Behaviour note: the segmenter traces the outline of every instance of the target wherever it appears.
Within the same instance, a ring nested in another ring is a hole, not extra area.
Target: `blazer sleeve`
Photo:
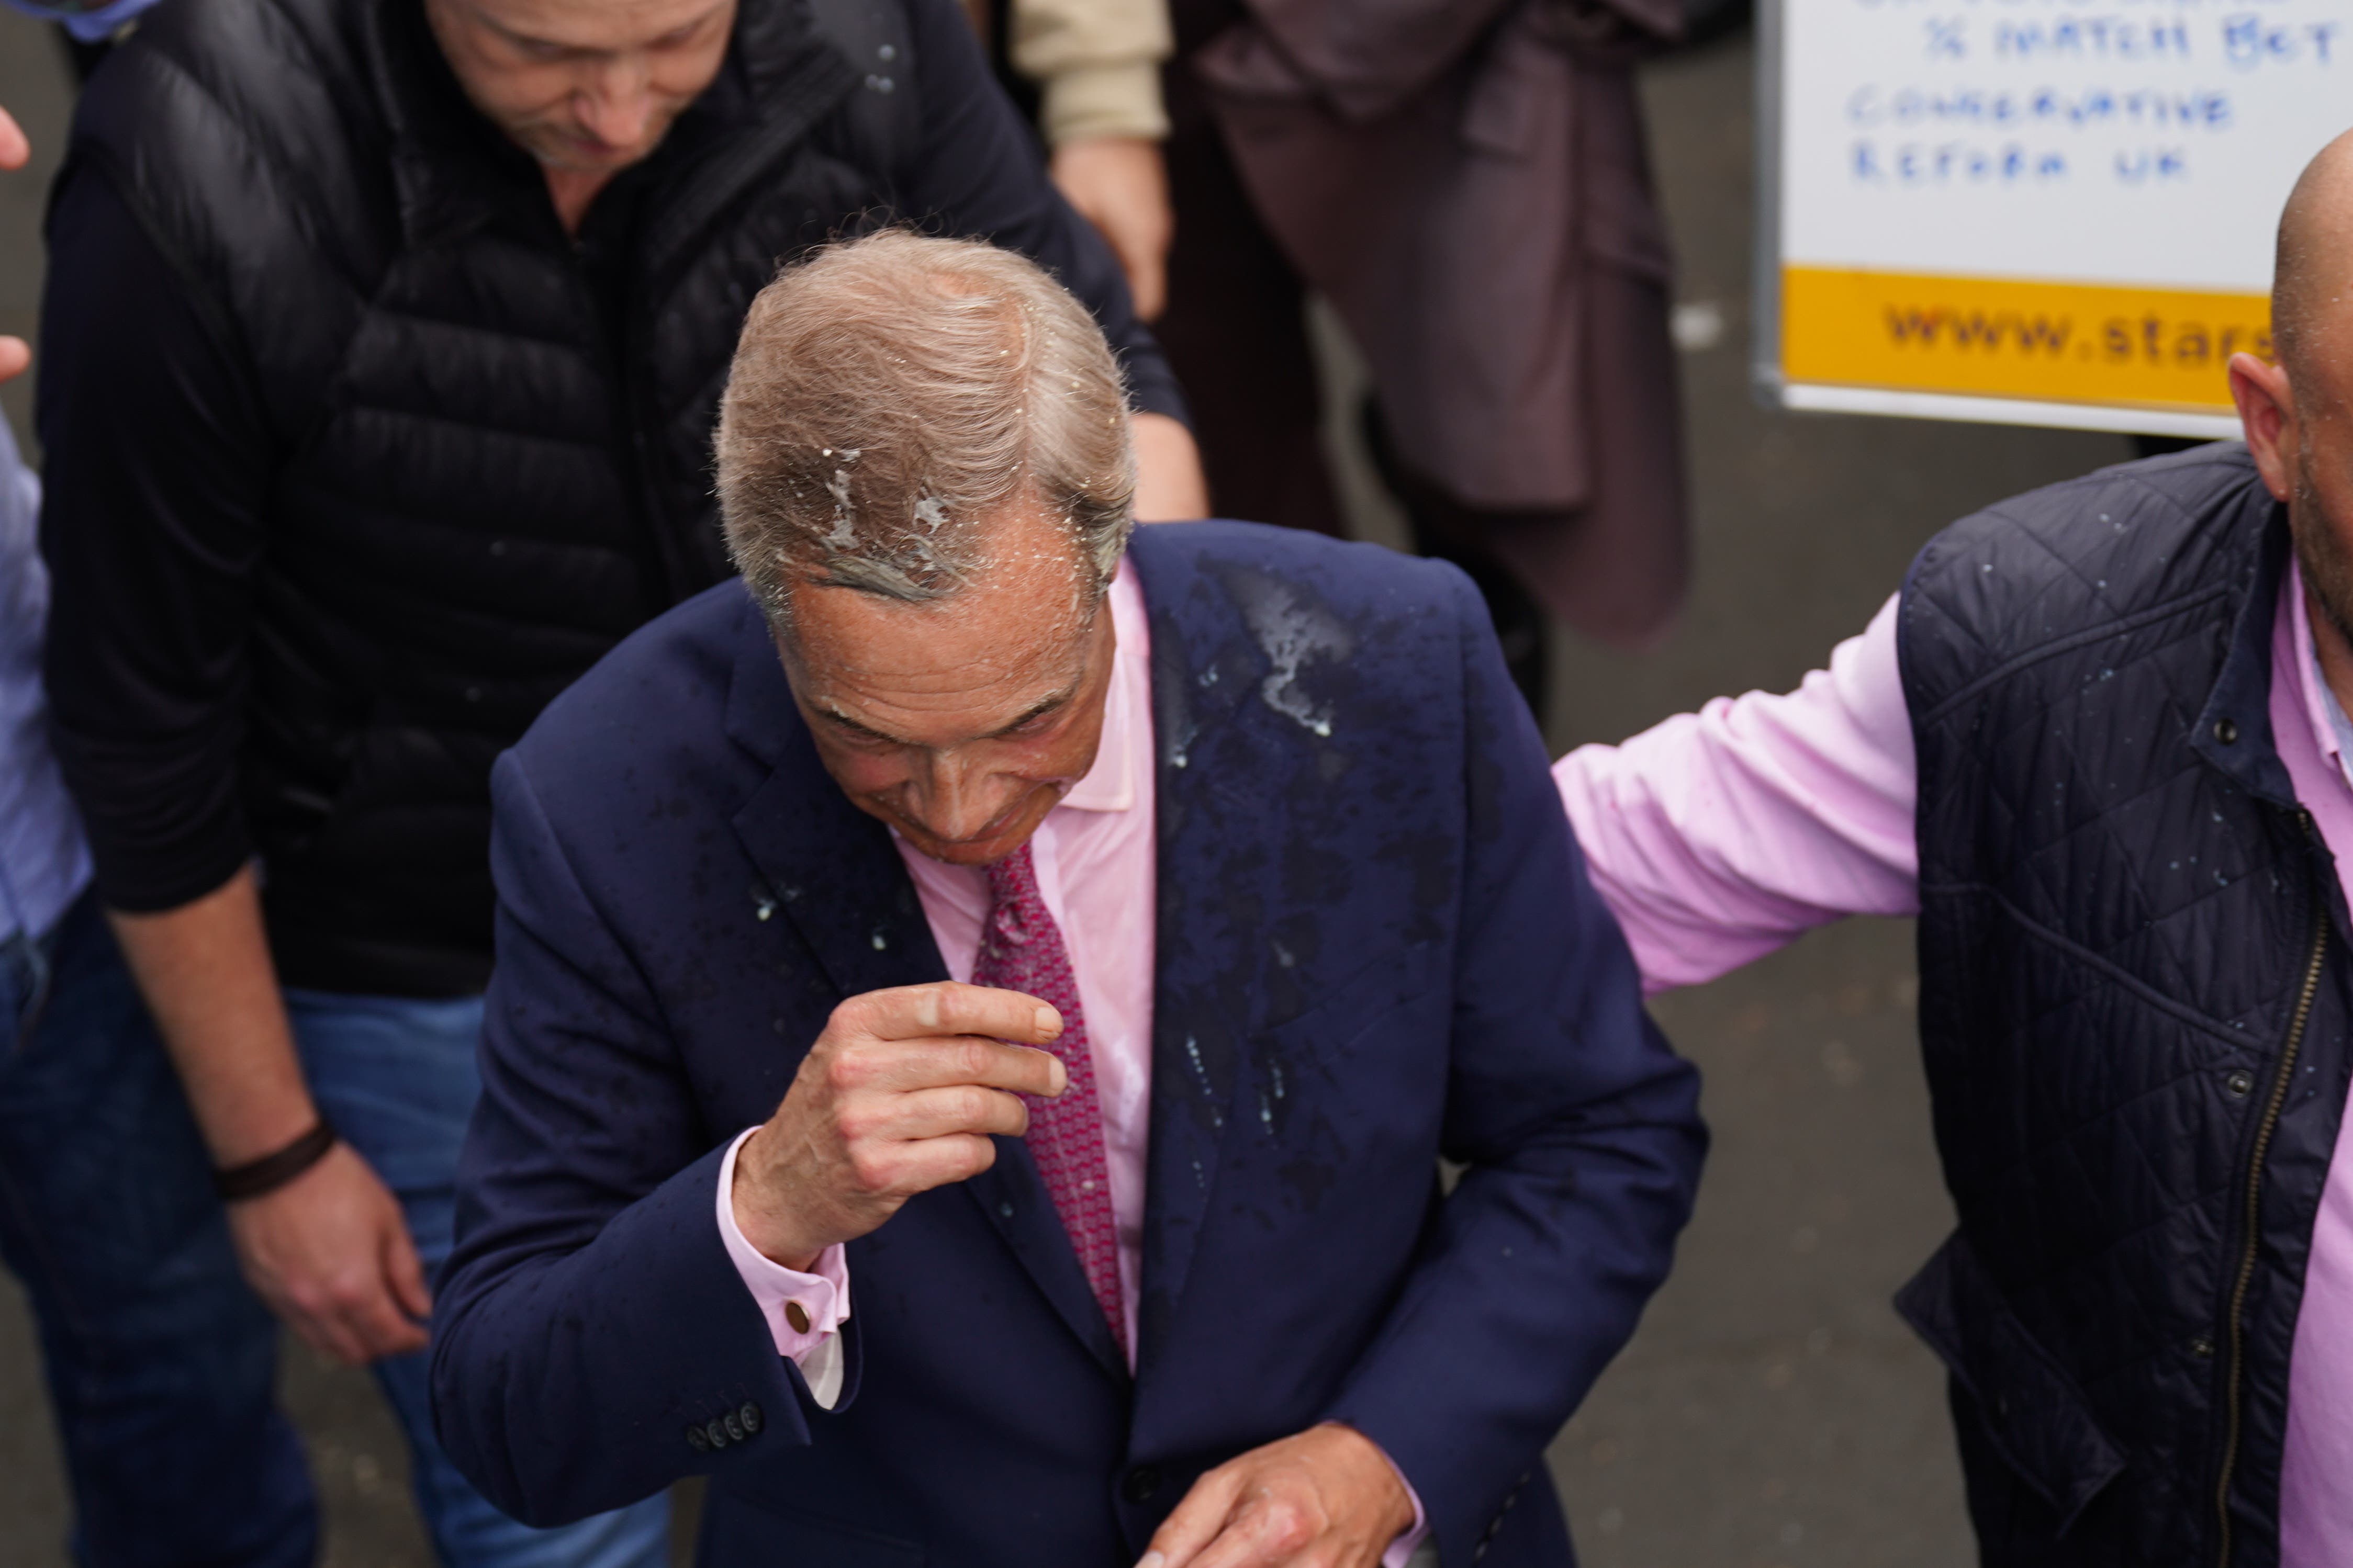
[[[1694,1069],[1674,1054],[1642,1009],[1638,975],[1624,939],[1589,882],[1550,781],[1543,742],[1509,680],[1482,604],[1466,580],[1450,573],[1456,588],[1467,710],[1465,858],[1444,1137],[1446,1157],[1466,1165],[1387,1320],[1329,1414],[1379,1444],[1419,1496],[1444,1563],[1465,1563],[1605,1365],[1622,1346],[1671,1264],[1674,1239],[1688,1217],[1705,1147]]]
[[[715,1218],[716,1180],[733,1129],[706,1129],[643,977],[575,876],[518,752],[509,752],[494,772],[498,965],[488,994],[481,1055],[483,1090],[459,1160],[456,1247],[440,1278],[434,1317],[430,1377],[438,1432],[455,1463],[497,1506],[526,1523],[545,1526],[627,1504],[685,1477],[772,1460],[778,1447],[809,1443],[807,1390],[797,1367],[778,1353],[761,1311],[730,1259]],[[847,1409],[860,1382],[855,1318],[844,1326],[845,1380],[834,1409]]]

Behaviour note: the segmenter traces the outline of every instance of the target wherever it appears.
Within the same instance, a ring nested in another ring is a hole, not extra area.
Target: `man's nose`
[[[994,775],[963,758],[937,757],[918,784],[915,813],[925,827],[944,841],[959,842],[976,837],[1008,806],[1015,787],[1012,782]]]
[[[584,130],[604,146],[616,149],[635,149],[646,137],[655,111],[649,62],[640,55],[625,55],[607,63],[576,96],[576,111]]]

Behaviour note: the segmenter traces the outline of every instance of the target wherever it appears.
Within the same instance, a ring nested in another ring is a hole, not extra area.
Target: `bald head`
[[[2269,494],[2285,506],[2324,670],[2340,699],[2353,704],[2353,132],[2333,141],[2306,166],[2286,202],[2279,225],[2272,307],[2274,363],[2242,353],[2232,356],[2228,374],[2248,448]]]
[[[2339,375],[2348,314],[2353,314],[2353,131],[2331,142],[2306,168],[2284,205],[2278,230],[2272,310],[2274,350],[2293,385],[2311,391]]]

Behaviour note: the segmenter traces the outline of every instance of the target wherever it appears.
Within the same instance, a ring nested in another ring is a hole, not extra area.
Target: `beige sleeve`
[[[1041,88],[1040,131],[1050,145],[1100,137],[1164,138],[1168,128],[1160,91],[1158,68],[1174,47],[1166,0],[1011,0],[1009,53],[1014,68]]]

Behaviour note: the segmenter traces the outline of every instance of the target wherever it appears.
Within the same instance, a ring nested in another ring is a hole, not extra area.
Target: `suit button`
[[[2216,740],[2225,745],[2234,744],[2238,737],[2238,728],[2232,720],[2225,718],[2216,721],[2212,731]]]
[[[739,1443],[744,1440],[748,1435],[744,1428],[737,1415],[731,1411],[719,1418],[731,1441]]]
[[[1124,1498],[1132,1504],[1143,1504],[1148,1502],[1157,1492],[1161,1484],[1161,1474],[1154,1466],[1145,1465],[1132,1469],[1124,1479],[1122,1489]]]
[[[762,1429],[763,1422],[762,1412],[756,1403],[747,1402],[742,1405],[737,1413],[737,1419],[747,1434],[755,1435]]]
[[[690,1426],[686,1430],[686,1440],[696,1452],[707,1452],[711,1447],[710,1439],[700,1426]]]
[[[704,1425],[702,1430],[712,1449],[723,1449],[728,1446],[731,1440],[725,1427],[720,1420],[714,1418]]]

